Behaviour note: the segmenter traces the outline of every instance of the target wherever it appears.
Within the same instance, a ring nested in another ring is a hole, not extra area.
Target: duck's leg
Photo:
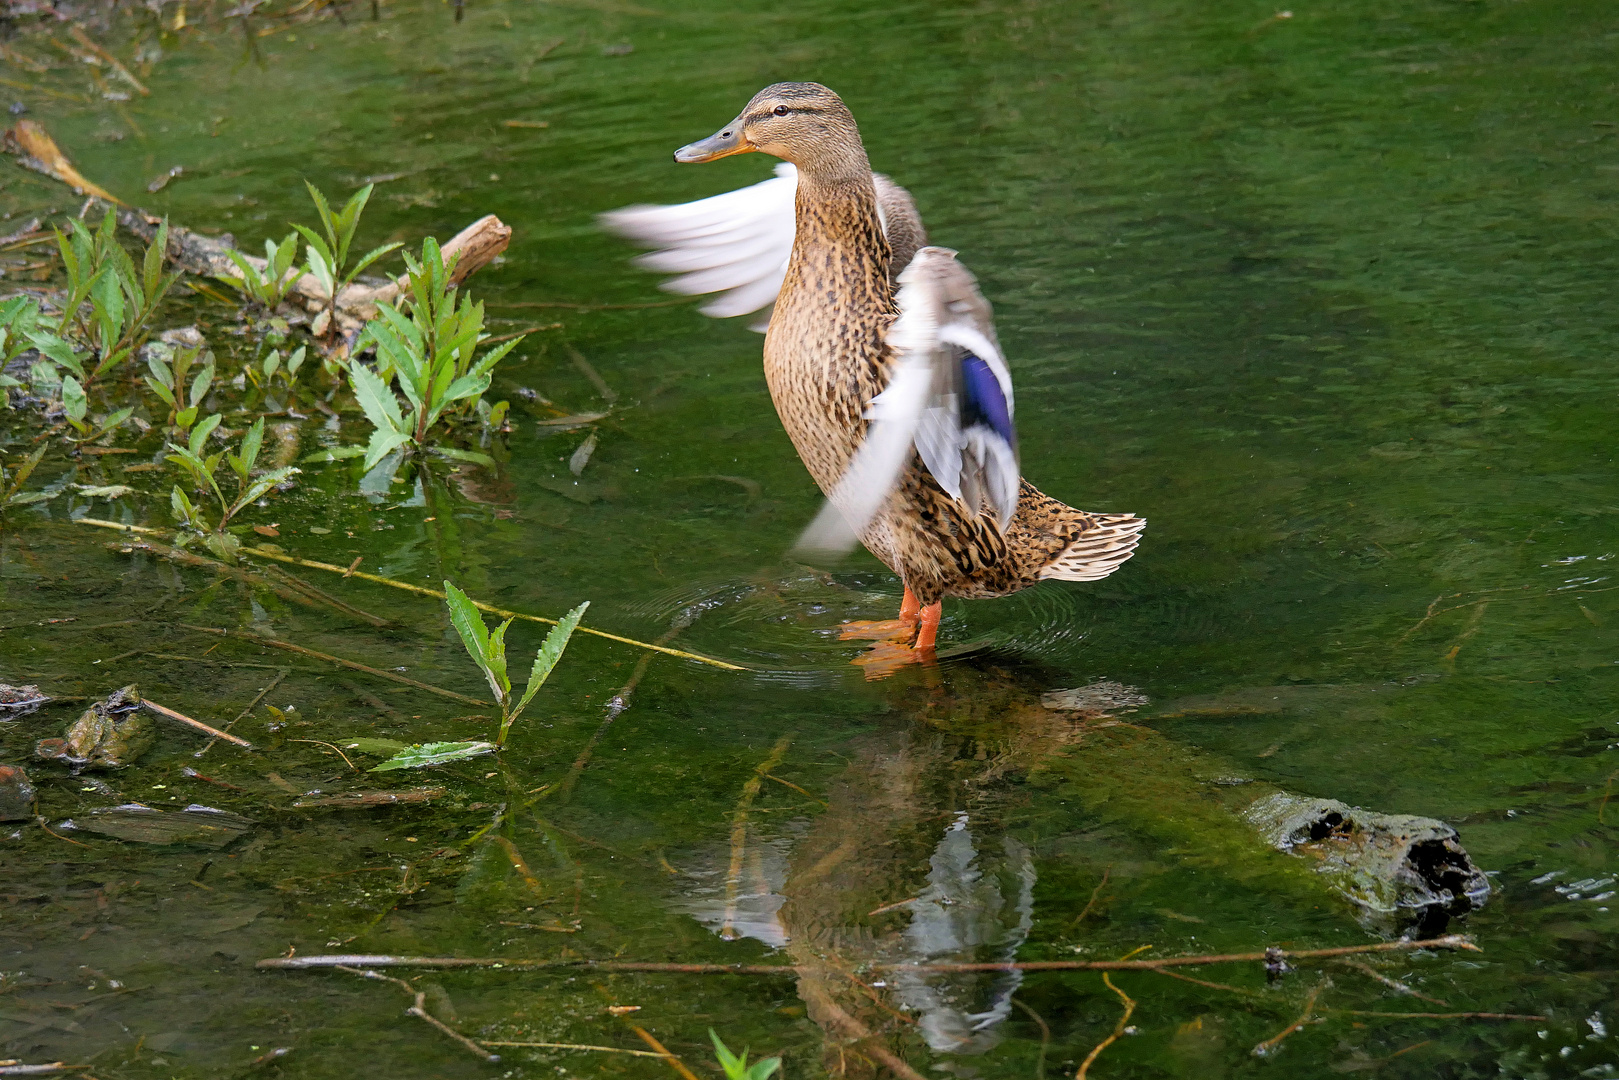
[[[886,678],[905,666],[914,663],[932,664],[938,628],[942,614],[942,600],[922,608],[907,588],[905,606],[902,610],[902,622],[908,615],[908,625],[916,627],[915,645],[907,644],[902,637],[878,641],[852,663],[865,669],[865,676],[869,681]]]
[[[899,618],[891,620],[857,620],[843,623],[840,628],[840,639],[848,640],[908,641],[916,632],[921,607],[908,585],[904,592]]]
[[[920,626],[914,644],[914,650],[932,652],[935,647],[937,632],[942,616],[942,601],[937,601],[919,611]]]

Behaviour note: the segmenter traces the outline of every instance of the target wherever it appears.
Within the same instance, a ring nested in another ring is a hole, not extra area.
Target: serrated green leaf
[[[463,742],[438,742],[411,746],[387,761],[368,771],[375,772],[415,768],[468,759],[493,752],[498,748],[492,743],[481,741]]]
[[[356,400],[373,426],[380,431],[404,431],[406,427],[403,420],[397,399],[389,386],[379,377],[362,363],[350,364],[350,377]]]
[[[241,466],[237,471],[244,476],[252,470],[261,448],[264,428],[264,419],[260,416],[249,428],[245,434],[240,445],[239,456]]]
[[[444,583],[447,606],[452,623],[472,659],[481,668],[485,668],[490,650],[488,631],[481,614],[467,595],[446,579]]]
[[[512,713],[512,719],[522,712],[545,682],[565,651],[572,634],[589,605],[587,600],[565,615],[550,631],[536,655],[527,686],[519,703]]]
[[[368,471],[395,449],[411,441],[410,434],[400,431],[392,431],[379,428],[375,430],[365,450],[364,467]]]

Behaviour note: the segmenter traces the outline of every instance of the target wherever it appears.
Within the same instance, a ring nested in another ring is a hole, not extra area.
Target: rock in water
[[[35,791],[21,767],[0,765],[0,821],[26,820],[35,817]]]
[[[1309,798],[1278,792],[1254,804],[1244,815],[1274,847],[1291,854],[1314,858],[1344,896],[1360,907],[1366,925],[1384,930],[1416,922],[1425,934],[1441,932],[1447,920],[1483,906],[1491,890],[1487,876],[1470,859],[1453,827],[1437,819],[1372,812],[1334,800]]]
[[[87,831],[128,841],[156,844],[188,843],[216,849],[225,846],[248,830],[254,823],[251,819],[216,808],[193,804],[180,811],[166,812],[137,803],[98,809],[84,816],[59,822],[58,829]]]
[[[133,762],[149,749],[156,739],[151,720],[140,712],[141,700],[137,686],[129,685],[115,692],[103,701],[94,704],[69,728],[65,739],[41,739],[36,746],[36,756],[42,759],[62,761],[77,769],[100,768],[120,768]]]
[[[49,696],[41,692],[38,686],[30,684],[26,685],[15,685],[0,683],[0,719],[15,719],[33,712],[41,705],[52,700]]]

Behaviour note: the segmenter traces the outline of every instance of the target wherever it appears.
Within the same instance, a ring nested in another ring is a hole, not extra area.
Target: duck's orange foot
[[[859,620],[846,622],[840,625],[839,630],[840,640],[868,640],[904,642],[908,644],[917,632],[918,620],[913,617],[888,620]]]
[[[903,642],[887,640],[877,642],[850,663],[863,669],[866,681],[875,681],[890,677],[906,666],[932,659],[933,650],[918,650]]]

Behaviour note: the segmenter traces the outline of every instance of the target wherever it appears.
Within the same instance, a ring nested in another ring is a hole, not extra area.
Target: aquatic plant
[[[56,333],[35,329],[26,335],[41,354],[67,370],[84,388],[129,358],[146,339],[152,317],[179,275],[162,272],[167,242],[167,223],[161,224],[146,251],[139,271],[116,239],[116,216],[110,208],[95,232],[76,224],[69,235],[55,234],[66,277],[66,292]],[[75,344],[89,349],[88,360],[78,357]]]
[[[340,212],[334,213],[324,195],[306,180],[306,187],[316,207],[324,237],[305,226],[295,224],[294,228],[305,238],[307,268],[327,293],[328,303],[324,326],[318,321],[311,329],[318,337],[331,332],[336,324],[337,293],[369,265],[402,246],[397,242],[385,244],[371,250],[351,265],[348,261],[350,246],[361,216],[375,185],[369,184],[353,195]]]
[[[506,670],[505,635],[514,620],[509,618],[491,633],[486,627],[482,615],[470,599],[447,579],[444,586],[451,621],[469,654],[485,676],[501,710],[501,720],[496,740],[497,747],[503,747],[510,728],[526,708],[558,662],[589,602],[582,603],[565,615],[551,630],[537,652],[527,684],[520,699],[513,706],[511,682]]]
[[[271,311],[279,307],[291,287],[300,276],[293,268],[297,258],[298,232],[292,232],[278,243],[267,238],[264,245],[266,266],[262,271],[235,249],[228,249],[224,252],[242,274],[240,278],[226,274],[215,275],[218,280],[239,290],[250,300]]]
[[[211,352],[193,376],[191,370],[203,350],[197,347],[183,347],[172,353],[172,362],[166,361],[155,346],[146,353],[149,374],[143,377],[146,384],[170,409],[166,422],[183,433],[189,432],[196,419],[202,402],[211,388],[216,372]]]
[[[715,1032],[711,1027],[709,1033],[716,1049],[716,1055],[727,1080],[766,1080],[781,1067],[781,1057],[773,1057],[760,1060],[750,1067],[747,1062],[748,1055],[746,1049],[740,1056],[732,1053]]]
[[[225,449],[208,456],[204,454],[208,440],[221,421],[220,414],[212,414],[193,427],[186,446],[169,443],[170,453],[168,460],[191,478],[196,489],[213,496],[220,514],[214,523],[194,504],[178,484],[171,490],[171,504],[175,517],[183,527],[178,542],[182,547],[195,540],[222,559],[234,559],[241,543],[227,531],[233,518],[244,508],[259,499],[300,470],[294,467],[284,467],[253,475],[255,463],[262,445],[264,422],[261,417],[248,428],[235,452]],[[237,480],[234,498],[225,495],[216,478],[220,463],[226,463]]]
[[[29,455],[8,474],[4,465],[0,463],[0,513],[9,507],[43,501],[51,496],[45,492],[22,492],[22,487],[39,463],[48,448],[48,444],[42,444]]]
[[[516,337],[479,357],[476,352],[483,330],[483,305],[457,293],[453,278],[454,256],[447,264],[435,239],[424,240],[420,262],[406,255],[409,317],[393,304],[378,303],[378,317],[367,324],[353,352],[375,345],[376,371],[355,360],[347,365],[354,394],[374,429],[364,455],[368,469],[394,449],[407,445],[455,459],[489,463],[486,455],[432,444],[435,426],[443,419],[477,414],[490,426],[498,426],[507,411],[506,401],[489,408],[481,399],[490,386],[493,368],[524,339]],[[410,408],[402,410],[391,385],[395,379]]]
[[[133,414],[133,407],[126,407],[116,410],[99,421],[99,427],[91,423],[87,416],[89,403],[87,391],[73,376],[67,375],[62,378],[61,394],[64,410],[64,417],[70,426],[82,436],[76,441],[82,443],[94,441],[120,425]]]

